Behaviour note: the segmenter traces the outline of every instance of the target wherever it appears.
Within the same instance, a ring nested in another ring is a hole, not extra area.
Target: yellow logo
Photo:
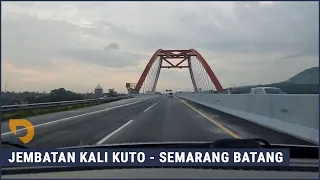
[[[25,144],[29,143],[33,138],[34,136],[34,128],[33,124],[29,121],[25,119],[10,119],[9,122],[9,128],[16,136],[17,134],[17,127],[21,126],[24,127],[27,132],[25,136],[21,137],[18,138]]]

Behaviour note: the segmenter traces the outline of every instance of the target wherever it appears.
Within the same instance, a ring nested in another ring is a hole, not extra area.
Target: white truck
[[[279,88],[273,87],[258,87],[254,88],[251,88],[251,90],[250,94],[285,94],[285,92]]]

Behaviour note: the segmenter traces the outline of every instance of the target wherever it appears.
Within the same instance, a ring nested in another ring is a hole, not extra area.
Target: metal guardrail
[[[1,112],[10,112],[22,110],[36,109],[53,107],[64,106],[72,105],[89,103],[94,102],[109,102],[118,100],[125,99],[132,97],[133,96],[120,96],[118,97],[112,97],[93,99],[78,100],[70,101],[51,102],[43,103],[25,104],[15,105],[11,105],[1,106]]]

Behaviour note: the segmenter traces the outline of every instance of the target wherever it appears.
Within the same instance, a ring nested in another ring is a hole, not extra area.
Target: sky
[[[305,69],[319,65],[319,2],[163,2],[60,2],[1,2],[1,63],[2,71],[1,86],[3,91],[7,81],[7,91],[48,91],[61,87],[76,92],[92,92],[99,83],[104,89],[114,88],[119,92],[126,92],[125,83],[136,83],[150,58],[157,49],[187,49],[194,48],[205,58],[219,80],[223,87],[271,83],[286,80]],[[192,84],[187,70],[163,69],[160,74],[157,90],[161,92],[165,89],[182,90],[192,90]]]

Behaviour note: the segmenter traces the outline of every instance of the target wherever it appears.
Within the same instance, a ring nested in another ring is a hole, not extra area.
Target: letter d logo
[[[17,130],[16,132],[17,127],[22,126],[26,128],[24,129],[28,132],[27,133],[24,137],[19,137],[20,140],[25,144],[26,144],[32,140],[34,136],[34,127],[31,122],[25,119],[10,119],[9,122],[9,128],[16,136],[17,132]]]

